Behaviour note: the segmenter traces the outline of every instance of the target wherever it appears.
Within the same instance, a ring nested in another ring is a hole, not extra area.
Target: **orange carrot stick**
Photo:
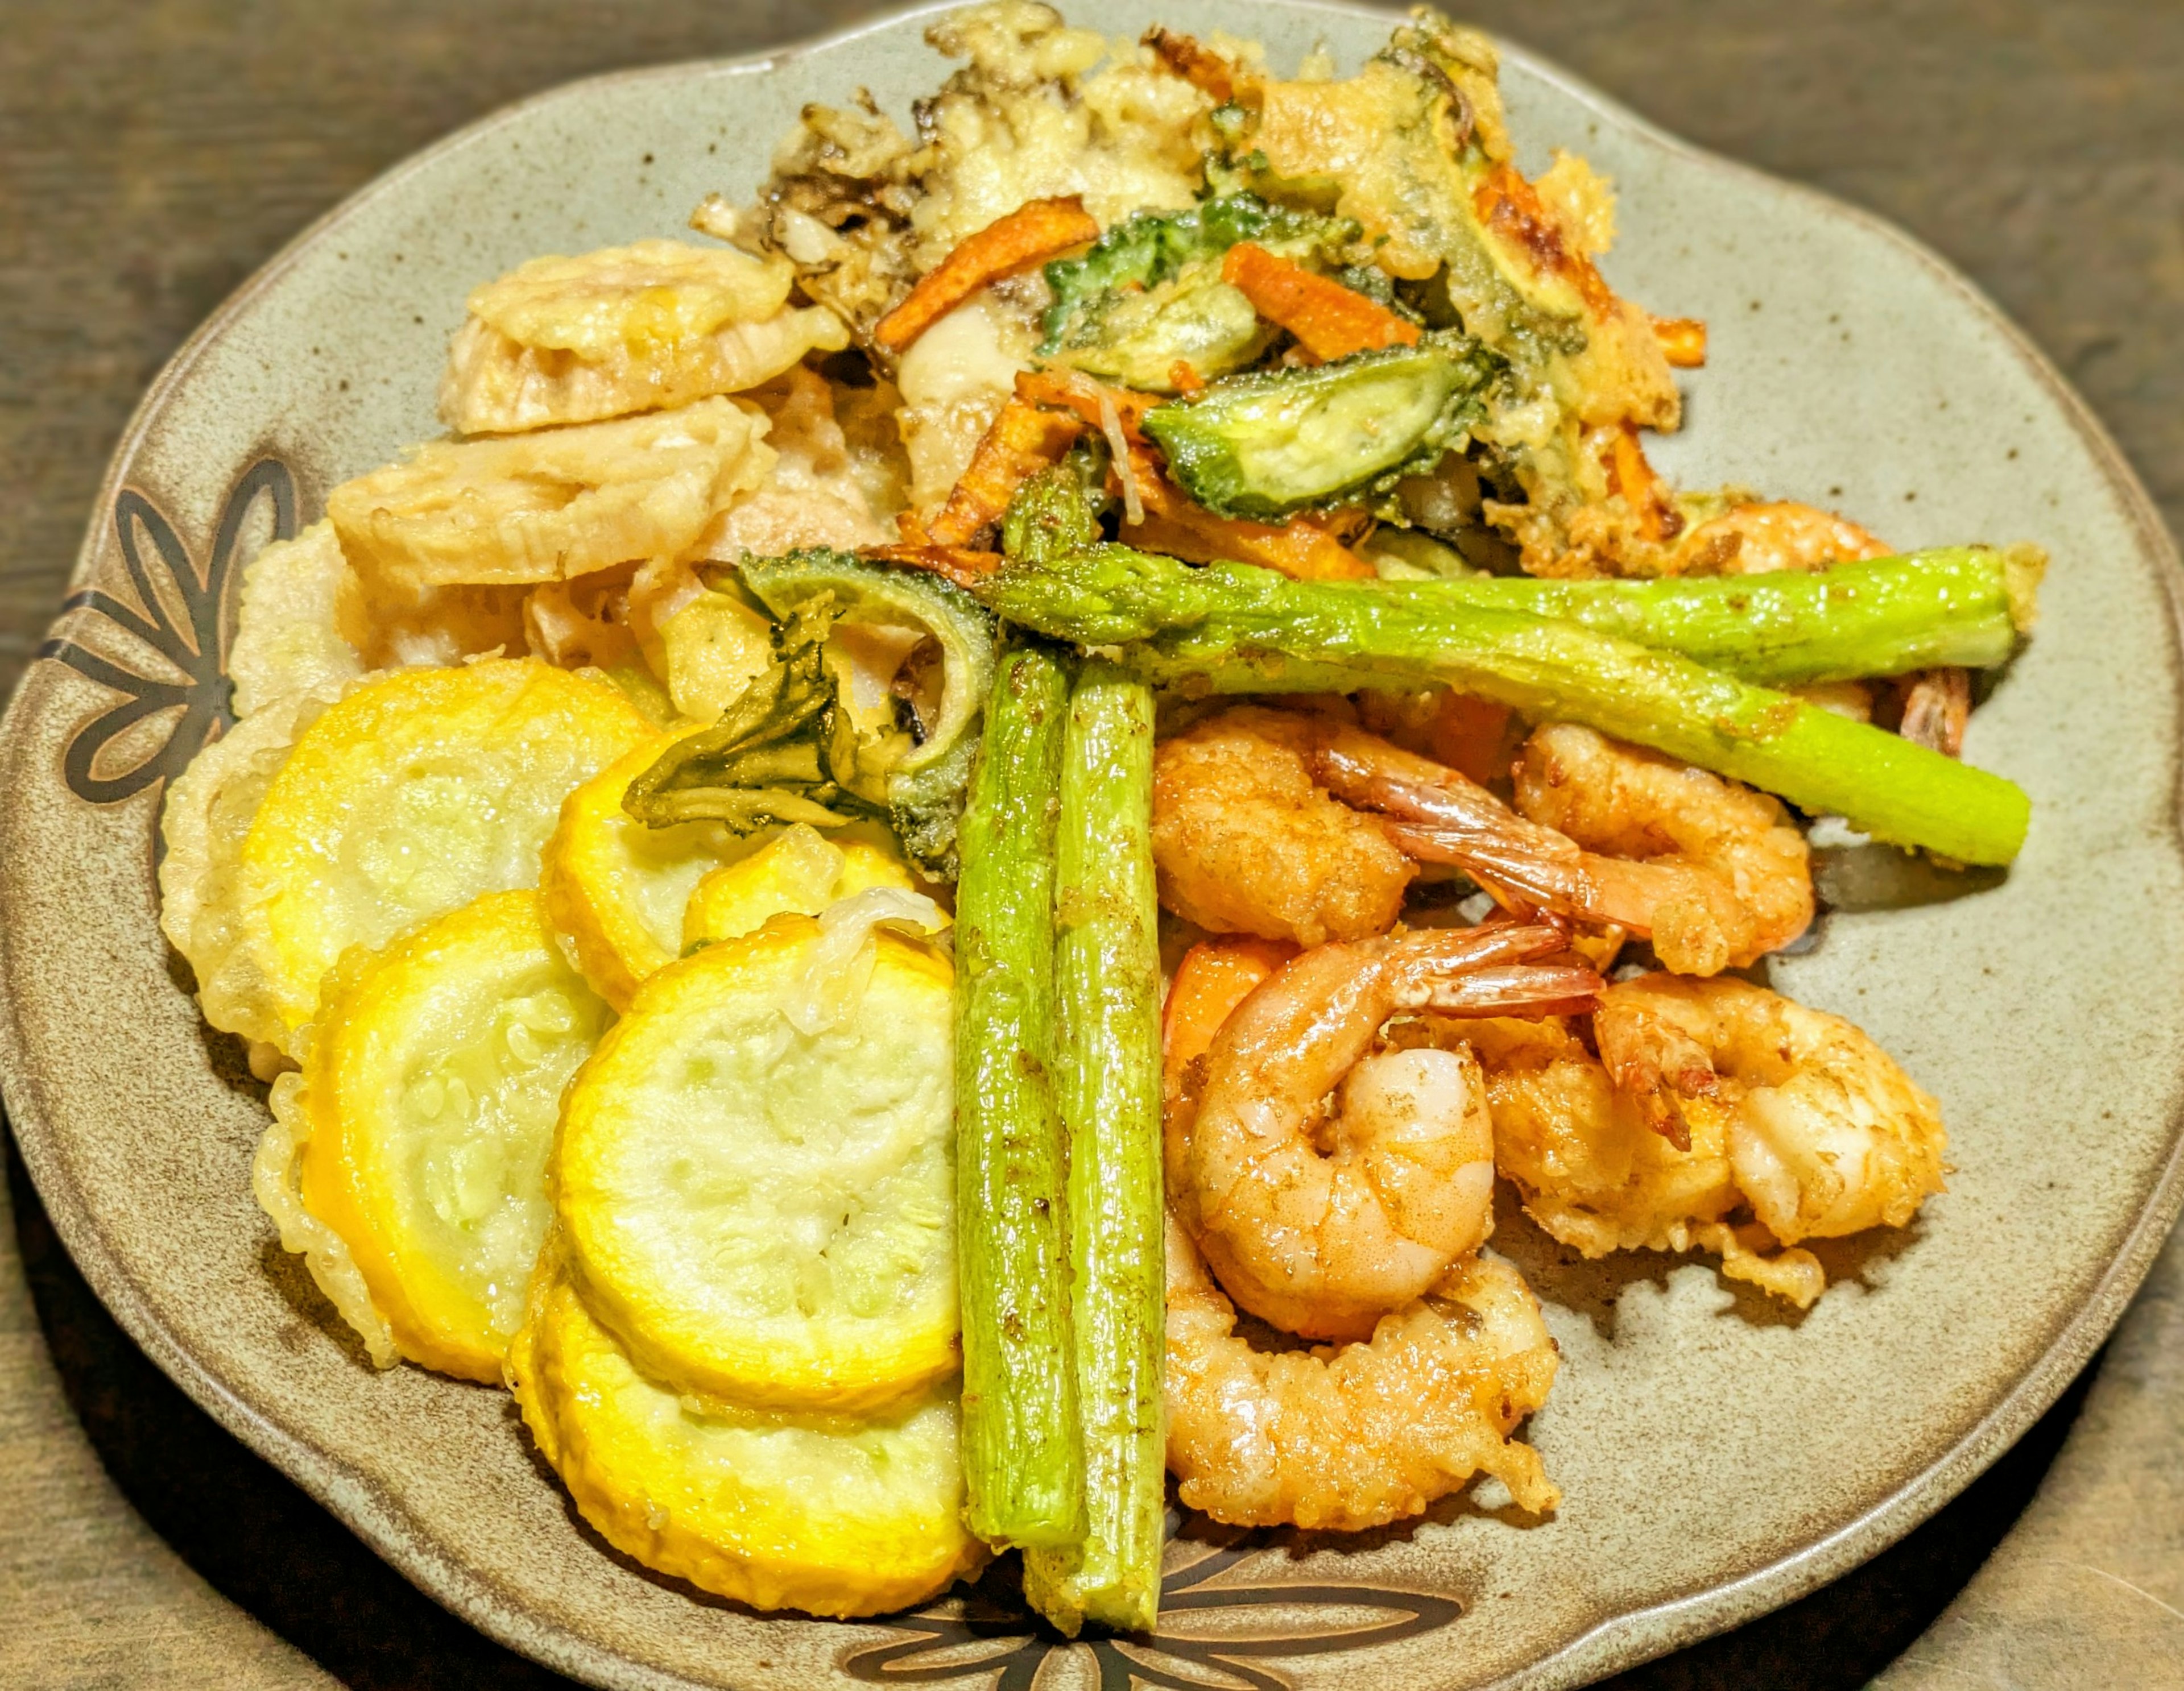
[[[939,514],[927,525],[929,541],[945,548],[966,546],[1003,516],[1014,493],[1034,475],[1060,461],[1085,426],[1077,416],[1042,409],[1013,398],[1005,403],[974,450],[972,459]]]
[[[1173,976],[1162,1015],[1163,1065],[1173,1086],[1185,1066],[1204,1054],[1229,1016],[1257,987],[1298,953],[1293,943],[1246,936],[1226,936],[1201,942],[1185,954]]]
[[[1706,323],[1697,319],[1652,317],[1650,324],[1669,364],[1677,368],[1697,368],[1705,364],[1708,348],[1708,331]]]
[[[1114,409],[1127,440],[1143,444],[1141,425],[1145,413],[1164,402],[1160,396],[1119,387],[1106,387],[1087,376],[1067,371],[1044,370],[1019,373],[1013,386],[1016,398],[1026,403],[1072,413],[1094,429],[1104,427],[1100,403],[1103,395]]]
[[[1417,326],[1365,295],[1273,253],[1256,243],[1244,241],[1231,248],[1223,259],[1222,279],[1245,294],[1260,316],[1289,331],[1315,357],[1324,362],[1361,351],[1417,344],[1421,333]]]
[[[1260,99],[1259,78],[1225,57],[1207,48],[1191,36],[1155,25],[1141,39],[1141,44],[1151,47],[1156,56],[1168,70],[1203,92],[1218,106],[1237,102],[1256,106]]]
[[[885,350],[899,354],[936,321],[989,284],[1021,273],[1099,237],[1100,228],[1076,196],[1030,201],[961,242],[935,270],[920,280],[900,304],[881,319],[872,331],[874,341]]]

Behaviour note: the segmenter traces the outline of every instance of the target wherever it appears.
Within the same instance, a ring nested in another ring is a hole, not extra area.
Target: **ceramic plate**
[[[327,489],[434,431],[432,390],[467,289],[529,256],[673,232],[704,192],[749,195],[800,105],[867,86],[898,113],[943,71],[910,15],[767,59],[677,66],[576,84],[485,120],[379,181],[293,244],[214,316],[155,383],[118,451],[63,615],[7,718],[0,783],[0,1076],[31,1172],[76,1262],[128,1331],[186,1389],[438,1599],[515,1648],[600,1685],[797,1691],[852,1683],[1079,1686],[1451,1688],[1574,1685],[1742,1620],[1818,1585],[1906,1532],[1957,1491],[2045,1408],[2110,1328],[2175,1212],[2184,1054],[2184,863],[2176,814],[2179,686],[2173,550],[2118,454],[2048,364],[1958,276],[1871,219],[1678,144],[1535,58],[1511,53],[1504,80],[1529,170],[1568,146],[1617,179],[1624,207],[1611,279],[1654,311],[1707,318],[1713,351],[1663,466],[1690,485],[1740,482],[1840,508],[1901,544],[2034,538],[2054,553],[2036,641],[1974,720],[1967,755],[2022,782],[2037,806],[2029,846],[2008,878],[1965,897],[1830,918],[1818,948],[1776,967],[1781,987],[1869,1027],[1946,1106],[1956,1171],[1914,1228],[1825,1251],[1838,1285],[1803,1319],[1726,1287],[1710,1265],[1644,1254],[1584,1266],[1512,1218],[1496,1238],[1546,1300],[1565,1366],[1532,1437],[1568,1500],[1537,1525],[1477,1493],[1405,1529],[1353,1541],[1185,1536],[1174,1545],[1159,1638],[1070,1646],[1030,1632],[994,1588],[910,1616],[853,1625],[763,1616],[645,1575],[582,1527],[497,1392],[366,1366],[251,1201],[247,1166],[267,1115],[225,1043],[207,1037],[156,928],[152,868],[161,785],[225,720],[222,655],[240,565],[257,546],[317,516]],[[1270,0],[1111,0],[1078,19],[1133,36],[1151,21],[1262,36],[1282,65],[1322,37],[1351,65],[1384,42],[1390,16]]]

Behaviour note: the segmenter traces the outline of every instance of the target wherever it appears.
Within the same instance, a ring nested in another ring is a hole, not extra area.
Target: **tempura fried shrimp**
[[[1868,1036],[1850,1022],[1741,981],[1690,982],[1657,973],[1620,984],[1604,994],[1594,1022],[1602,1059],[1618,1088],[1657,1120],[1666,1115],[1689,1124],[1708,1114],[1723,1117],[1727,1156],[1740,1192],[1769,1232],[1786,1244],[1908,1223],[1927,1196],[1942,1190],[1946,1137],[1937,1105]]]
[[[1698,573],[1752,574],[1782,570],[1811,570],[1834,564],[1888,556],[1892,549],[1864,527],[1836,514],[1795,501],[1743,503],[1692,530],[1680,548],[1691,570]]]
[[[1167,1231],[1166,1386],[1168,1467],[1178,1477],[1182,1502],[1224,1522],[1360,1531],[1418,1513],[1483,1471],[1503,1480],[1520,1506],[1537,1515],[1554,1508],[1561,1498],[1533,1449],[1509,1434],[1546,1401],[1557,1366],[1557,1350],[1531,1293],[1507,1264],[1470,1258],[1423,1299],[1382,1318],[1368,1342],[1279,1354],[1259,1351],[1234,1332],[1235,1308],[1211,1278],[1184,1231],[1172,1221]]]
[[[1646,931],[1663,965],[1679,974],[1707,975],[1747,965],[1797,938],[1812,922],[1814,902],[1808,845],[1776,799],[1698,769],[1612,740],[1576,724],[1550,724],[1533,733],[1515,765],[1515,805],[1527,819],[1557,831],[1585,849],[1626,860],[1625,870],[1646,871],[1654,887]]]
[[[1485,1071],[1498,1172],[1518,1185],[1528,1214],[1554,1238],[1592,1259],[1621,1249],[1707,1250],[1720,1255],[1725,1277],[1751,1282],[1802,1308],[1814,1301],[1825,1287],[1825,1273],[1808,1251],[1783,1249],[1756,1223],[1739,1228],[1730,1219],[1743,1202],[1726,1151],[1726,1125],[1718,1113],[1702,1112],[1690,1123],[1689,1148],[1680,1149],[1650,1127],[1635,1099],[1617,1091],[1605,1068],[1574,1032],[1561,1023],[1485,1021],[1434,1031],[1435,1037],[1469,1043]]]
[[[1156,753],[1150,836],[1162,902],[1167,909],[1212,932],[1250,933],[1309,946],[1383,933],[1393,924],[1416,868],[1372,821],[1330,798],[1316,786],[1306,760],[1318,731],[1308,718],[1248,705],[1229,709],[1161,744]]]
[[[1460,1014],[1537,1013],[1590,1006],[1599,979],[1585,966],[1510,967],[1563,949],[1568,941],[1554,928],[1504,926],[1426,931],[1309,950],[1278,969],[1228,1016],[1198,1064],[1195,1094],[1167,1113],[1171,1202],[1230,1294],[1252,1313],[1291,1332],[1315,1338],[1365,1338],[1383,1315],[1422,1295],[1490,1231],[1493,1144],[1478,1066],[1467,1052],[1421,1049],[1368,1054],[1383,1025],[1396,1012],[1432,1007]]]
[[[1810,922],[1813,907],[1807,848],[1776,801],[1697,770],[1609,741],[1588,728],[1551,724],[1533,734],[1515,768],[1518,815],[1467,777],[1360,730],[1331,724],[1318,733],[1310,772],[1340,799],[1385,814],[1387,839],[1414,859],[1453,864],[1517,901],[1651,937],[1661,960],[1678,972],[1706,975],[1746,964],[1796,937]]]
[[[1734,978],[1696,982],[1657,973],[1607,988],[1594,1018],[1598,1057],[1565,1026],[1498,1021],[1440,1028],[1440,1039],[1468,1041],[1486,1071],[1498,1170],[1521,1188],[1528,1210],[1554,1238],[1595,1257],[1618,1249],[1710,1249],[1724,1255],[1724,1272],[1807,1306],[1825,1286],[1819,1264],[1806,1251],[1771,1248],[1908,1222],[1926,1197],[1941,1190],[1946,1139],[1937,1107],[1870,1038],[1848,1022]],[[1757,1224],[1730,1225],[1740,1209],[1756,1215]]]

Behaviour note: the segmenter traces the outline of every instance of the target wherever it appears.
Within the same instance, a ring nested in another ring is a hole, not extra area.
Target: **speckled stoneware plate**
[[[2177,836],[2177,559],[2120,456],[2053,371],[1962,279],[1869,218],[1680,146],[1531,57],[1510,53],[1505,82],[1530,169],[1556,144],[1581,150],[1618,181],[1625,211],[1612,279],[1652,309],[1708,319],[1713,354],[1663,466],[1690,483],[1741,482],[1841,508],[1902,544],[2030,537],[2054,552],[2037,641],[1973,723],[1968,755],[2021,782],[2037,805],[2029,846],[2006,882],[1942,903],[1831,918],[1819,948],[1777,968],[1786,989],[1863,1022],[1945,1103],[1957,1172],[1913,1229],[1827,1252],[1840,1283],[1802,1320],[1724,1286],[1710,1265],[1645,1254],[1587,1269],[1512,1217],[1496,1238],[1546,1300],[1565,1367],[1532,1436],[1568,1500],[1536,1525],[1476,1494],[1406,1530],[1354,1542],[1182,1538],[1158,1638],[1070,1646],[1032,1633],[992,1590],[911,1616],[854,1625],[762,1616],[649,1577],[586,1532],[532,1455],[504,1395],[409,1370],[375,1373],[276,1243],[247,1181],[265,1109],[181,989],[155,924],[151,858],[160,787],[223,720],[222,651],[241,561],[316,515],[327,488],[432,432],[434,381],[467,289],[528,256],[675,231],[705,192],[750,192],[800,104],[866,86],[898,111],[942,71],[912,15],[766,60],[679,66],[577,84],[488,120],[382,179],[300,239],[223,308],[154,385],[118,452],[62,618],[7,718],[1,790],[0,1077],[31,1172],[76,1262],[131,1333],[184,1388],[438,1599],[514,1647],[600,1685],[800,1691],[855,1683],[1026,1687],[1371,1687],[1572,1686],[1752,1616],[1836,1576],[1933,1512],[2042,1411],[2111,1327],[2175,1213],[2184,1071],[2184,850]],[[1112,0],[1079,19],[1134,35],[1152,20],[1262,36],[1281,64],[1321,37],[1351,64],[1384,41],[1388,16],[1273,0]]]

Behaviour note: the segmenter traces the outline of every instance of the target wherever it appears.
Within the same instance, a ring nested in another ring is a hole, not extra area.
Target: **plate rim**
[[[71,1260],[132,1342],[222,1427],[274,1466],[432,1599],[515,1652],[596,1684],[657,1691],[710,1691],[702,1683],[625,1655],[533,1610],[474,1567],[442,1555],[373,1482],[249,1406],[170,1331],[105,1245],[103,1227],[63,1168],[30,1073],[10,976],[5,922],[0,922],[0,1099],[31,1182]],[[2119,1322],[2184,1205],[2184,1115],[2173,1122],[2169,1154],[2114,1256],[2042,1352],[1986,1416],[1910,1477],[1854,1520],[1733,1580],[1603,1618],[1545,1656],[1493,1682],[1485,1691],[1542,1691],[1585,1684],[1599,1672],[1641,1664],[1806,1596],[1899,1540],[1954,1498],[2049,1409]],[[711,76],[764,75],[801,58],[959,9],[967,0],[923,0],[872,14],[842,28],[746,54],[684,59],[572,78],[494,108],[398,160],[312,220],[248,275],[176,349],[136,402],[105,467],[65,591],[76,591],[101,554],[106,516],[157,414],[230,324],[311,249],[419,171],[540,108],[604,87]],[[1730,175],[1889,242],[1946,286],[2031,374],[2085,446],[2114,493],[2161,588],[2172,646],[2184,652],[2184,557],[2143,482],[2098,417],[2042,349],[1977,285],[1917,236],[1875,212],[1685,140],[1509,36],[1490,31],[1498,53],[1611,123],[1691,167]],[[47,673],[33,656],[0,720],[0,770],[15,770]],[[1260,0],[1285,12],[1395,24],[1401,14],[1352,0]],[[2166,816],[2172,837],[2184,839],[2184,792],[2173,779]],[[13,808],[19,783],[8,782],[0,807]],[[2184,718],[2184,670],[2176,705]]]

